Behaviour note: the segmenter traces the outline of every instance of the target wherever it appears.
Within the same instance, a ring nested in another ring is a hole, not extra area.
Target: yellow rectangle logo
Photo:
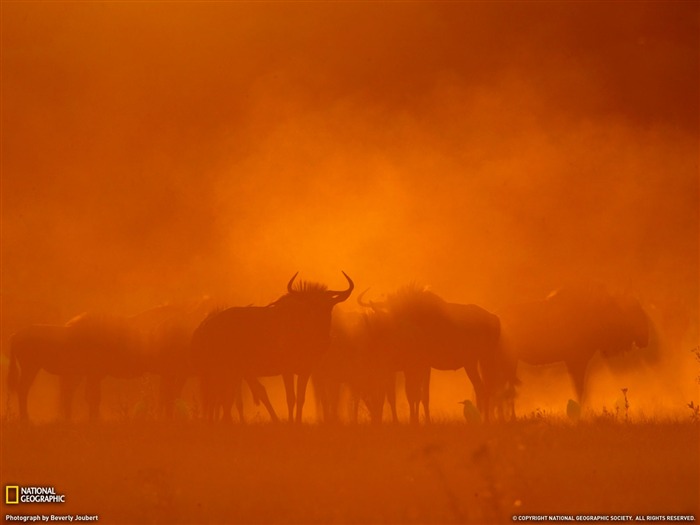
[[[5,503],[9,505],[10,504],[19,504],[19,486],[11,486],[7,485],[5,488]]]

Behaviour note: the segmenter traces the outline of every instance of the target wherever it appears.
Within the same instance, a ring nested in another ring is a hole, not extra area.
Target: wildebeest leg
[[[583,404],[584,400],[584,388],[586,371],[588,362],[581,361],[575,360],[577,361],[567,361],[566,365],[573,382],[579,404]]]
[[[221,414],[223,393],[221,381],[211,375],[207,380],[206,384],[207,400],[207,409],[206,411],[208,422],[216,422],[221,418]]]
[[[489,404],[484,385],[478,370],[478,366],[476,361],[465,364],[464,368],[473,386],[475,391],[477,408],[485,421],[489,421]]]
[[[226,382],[229,380],[220,374],[211,373],[202,378],[202,392],[207,395],[205,401],[207,406],[206,413],[208,421],[213,422],[218,421],[224,417],[223,413],[225,401],[224,400],[226,393]],[[239,383],[243,379],[238,379]],[[230,414],[230,405],[229,412]]]
[[[321,414],[323,422],[326,423],[330,422],[331,417],[330,408],[328,383],[327,379],[320,374],[315,374],[312,379],[313,387],[314,389],[317,413]]]
[[[505,406],[507,411],[504,420],[516,420],[515,401],[516,394],[515,391],[515,386],[511,385],[510,384],[505,395],[506,397]]]
[[[405,389],[406,395],[409,405],[410,422],[417,424],[419,420],[420,386],[420,379],[419,374],[414,370],[406,371],[404,372],[405,378]]]
[[[504,363],[501,370],[490,370],[490,373],[484,374],[484,380],[485,390],[490,409],[490,415],[503,421],[511,420],[515,419],[515,407],[516,387],[519,383],[517,376],[516,369],[517,363]],[[489,369],[482,366],[482,373]]]
[[[159,403],[160,407],[159,411],[162,417],[166,419],[173,419],[176,402],[181,395],[187,378],[183,375],[178,374],[176,375],[164,375],[161,377],[160,396]]]
[[[329,423],[338,423],[338,409],[340,401],[340,390],[341,386],[339,382],[327,378],[321,381],[322,386],[318,394],[321,398],[321,406],[322,406],[324,422]]]
[[[396,389],[395,380],[396,376],[392,373],[388,379],[387,384],[386,394],[386,398],[389,404],[392,416],[392,422],[397,424],[398,420],[396,408]]]
[[[294,408],[296,401],[294,389],[294,374],[283,374],[283,380],[285,388],[286,398],[288,410],[288,422],[292,422],[294,415]]]
[[[29,391],[38,373],[39,369],[25,365],[22,368],[17,387],[20,420],[28,421],[28,397]]]
[[[306,389],[310,374],[299,374],[297,380],[297,393],[296,402],[297,406],[296,415],[296,423],[302,423],[302,413],[305,400]]]
[[[430,412],[429,408],[430,400],[430,383],[431,369],[432,368],[428,367],[421,371],[420,383],[421,401],[422,401],[425,418],[425,423],[430,423]]]
[[[73,399],[75,391],[79,383],[81,378],[76,376],[62,376],[60,379],[60,392],[61,414],[66,421],[70,421],[71,417]]]
[[[495,415],[503,421],[516,420],[515,407],[515,386],[509,383],[500,388],[497,393],[494,394],[493,404],[496,404],[493,408]]]
[[[242,396],[242,386],[243,378],[239,377],[235,377],[232,381],[225,381],[222,387],[222,420],[226,422],[233,422],[232,412],[234,403],[239,415],[239,420],[241,423],[245,423],[245,419]]]
[[[263,403],[267,410],[273,422],[279,422],[279,419],[269,399],[268,394],[264,386],[260,382],[257,378],[253,377],[254,378],[246,378],[246,381],[248,384],[254,397]]]
[[[365,395],[365,405],[366,405],[370,415],[370,420],[372,424],[381,424],[383,416],[384,394],[383,390],[372,385],[369,392]]]
[[[101,398],[101,377],[97,376],[88,376],[86,383],[86,396],[89,412],[89,419],[96,422],[99,418],[99,410]]]
[[[237,376],[231,384],[231,398],[236,407],[236,412],[238,412],[238,421],[245,424],[245,413],[243,409],[243,378]],[[224,403],[224,418],[226,417],[226,413],[231,414],[232,407],[230,406],[226,409],[226,403]]]

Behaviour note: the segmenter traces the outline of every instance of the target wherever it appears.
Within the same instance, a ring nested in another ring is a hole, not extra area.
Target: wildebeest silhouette
[[[43,369],[52,374],[63,374],[70,365],[66,361],[65,350],[67,343],[67,327],[59,325],[33,325],[22,329],[12,335],[9,342],[10,346],[10,361],[8,375],[8,392],[17,392],[19,407],[19,417],[23,420],[28,420],[27,400],[30,389],[39,371]],[[65,406],[62,399],[62,408],[65,412]]]
[[[338,422],[342,388],[350,394],[351,405],[349,414],[352,422],[357,422],[360,404],[365,404],[372,423],[380,423],[383,418],[383,409],[385,402],[389,403],[393,422],[398,422],[396,407],[396,379],[397,365],[391,361],[389,351],[375,352],[371,342],[371,336],[373,327],[372,316],[364,312],[347,312],[335,310],[333,314],[330,349],[312,378],[316,395],[321,405],[321,411],[326,422]]]
[[[176,402],[180,395],[187,379],[193,375],[190,360],[190,345],[193,333],[196,328],[215,306],[215,301],[208,295],[198,299],[160,306],[129,318],[130,324],[142,334],[146,346],[155,357],[154,369],[160,380],[158,408],[159,415],[168,418],[172,418]]]
[[[611,294],[601,285],[594,283],[584,283],[564,287],[552,293],[545,299],[512,306],[505,309],[500,313],[503,322],[504,346],[511,358],[511,365],[514,370],[518,360],[533,365],[541,365],[564,362],[572,379],[579,403],[584,401],[586,373],[590,361],[597,351],[607,358],[635,347],[644,348],[649,344],[650,324],[647,315],[638,300],[628,295]]]
[[[223,418],[231,418],[231,406],[235,400],[239,414],[243,419],[243,410],[239,387],[244,379],[252,386],[259,385],[256,378],[261,377],[282,375],[284,380],[290,421],[296,405],[295,421],[301,422],[307,384],[311,373],[328,350],[333,306],[349,298],[354,286],[353,280],[343,272],[349,286],[345,291],[333,291],[320,284],[302,282],[295,287],[296,273],[288,282],[287,293],[268,306],[260,307],[253,306],[228,308],[212,314],[195,330],[192,340],[192,358],[200,377],[205,414],[213,419],[217,410],[223,409]],[[297,375],[297,387],[295,396],[293,379]]]
[[[189,372],[188,351],[192,331],[210,307],[206,299],[187,303],[163,305],[130,317],[87,313],[77,316],[64,325],[32,325],[18,331],[10,338],[10,367],[7,385],[18,394],[20,419],[28,419],[27,400],[30,389],[40,369],[60,377],[61,390],[61,410],[64,417],[70,419],[73,393],[81,381],[86,381],[86,396],[91,420],[99,417],[101,381],[106,377],[131,378],[150,373],[161,377],[160,405],[162,413],[169,414],[175,398]]]
[[[70,418],[72,394],[76,386],[82,379],[86,379],[86,394],[91,420],[98,417],[100,398],[100,383],[105,376],[130,377],[155,369],[155,356],[148,353],[144,341],[138,331],[129,326],[126,318],[91,314],[82,314],[63,326],[33,325],[20,330],[10,338],[10,368],[7,385],[18,392],[20,419],[28,419],[27,403],[28,393],[38,373],[42,369],[61,378],[61,403],[64,416]]]
[[[376,352],[389,352],[399,369],[404,371],[411,422],[419,422],[419,404],[423,404],[425,420],[430,422],[429,399],[430,368],[441,370],[456,370],[464,368],[475,390],[478,408],[487,420],[491,409],[490,402],[494,394],[506,381],[500,344],[500,322],[497,316],[476,305],[448,303],[436,294],[415,285],[409,285],[388,296],[386,301],[365,303],[375,311],[371,318],[372,328],[372,342]]]

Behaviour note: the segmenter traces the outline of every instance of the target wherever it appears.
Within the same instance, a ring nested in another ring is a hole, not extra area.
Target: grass
[[[484,523],[511,522],[512,514],[698,514],[700,488],[699,425],[672,422],[630,423],[591,421],[574,424],[546,417],[529,418],[506,424],[472,425],[445,423],[424,426],[392,425],[375,426],[271,425],[209,425],[201,423],[167,424],[147,421],[91,425],[52,424],[31,426],[6,421],[2,436],[2,484],[54,486],[67,496],[65,506],[20,505],[21,513],[47,512],[98,514],[102,523]]]

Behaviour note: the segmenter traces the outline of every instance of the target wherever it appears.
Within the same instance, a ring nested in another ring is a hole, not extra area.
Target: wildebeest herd
[[[101,381],[106,377],[127,378],[150,374],[160,378],[159,414],[168,419],[188,377],[199,379],[201,414],[208,420],[231,420],[234,404],[242,422],[245,418],[242,397],[242,383],[248,384],[255,401],[263,403],[273,421],[279,420],[260,377],[281,376],[284,382],[289,420],[301,423],[308,382],[312,380],[324,421],[337,421],[341,386],[352,392],[356,410],[360,402],[365,405],[373,422],[381,422],[387,401],[396,422],[396,375],[403,372],[411,422],[418,423],[421,404],[426,423],[430,421],[430,370],[464,370],[474,389],[477,408],[484,419],[514,417],[513,400],[518,386],[517,361],[536,365],[565,362],[580,402],[583,398],[586,370],[596,351],[606,356],[649,345],[649,318],[637,299],[626,295],[616,295],[595,284],[562,288],[541,300],[512,306],[496,314],[472,304],[449,303],[431,291],[411,284],[379,301],[368,300],[363,292],[357,301],[364,311],[355,314],[333,311],[335,305],[348,300],[356,285],[343,271],[348,287],[338,292],[316,283],[296,282],[296,273],[289,281],[286,294],[266,306],[252,306],[215,309],[208,299],[185,305],[165,305],[129,318],[85,313],[62,325],[31,325],[10,337],[9,391],[17,394],[20,420],[28,420],[28,394],[40,369],[60,377],[62,415],[70,419],[73,392],[83,380],[91,419],[99,418]]]

